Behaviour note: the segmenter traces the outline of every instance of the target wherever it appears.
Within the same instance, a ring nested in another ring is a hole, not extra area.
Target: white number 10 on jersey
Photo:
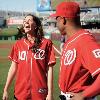
[[[20,52],[19,50],[19,59],[21,60],[25,60],[26,58],[26,51],[22,51]]]

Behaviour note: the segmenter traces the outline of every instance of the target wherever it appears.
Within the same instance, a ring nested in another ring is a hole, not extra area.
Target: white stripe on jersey
[[[99,70],[100,72],[100,68],[99,68],[94,72],[92,74],[93,77]]]

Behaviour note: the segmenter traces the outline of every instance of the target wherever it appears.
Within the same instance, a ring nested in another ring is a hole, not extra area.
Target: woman
[[[8,89],[15,75],[16,75],[16,79],[14,91],[14,96],[16,100],[52,100],[53,96],[53,89],[52,91],[53,85],[53,68],[52,66],[56,63],[55,58],[54,52],[53,48],[52,43],[49,39],[46,39],[42,36],[44,36],[43,31],[40,20],[35,16],[30,14],[26,16],[23,23],[24,38],[22,38],[16,42],[13,48],[9,57],[12,61],[12,63],[8,73],[8,75],[6,83],[4,90],[3,96],[3,100],[8,100]]]

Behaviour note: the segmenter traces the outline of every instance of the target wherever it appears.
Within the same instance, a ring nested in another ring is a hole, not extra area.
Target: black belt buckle
[[[59,95],[60,100],[66,100],[66,97],[63,95]]]

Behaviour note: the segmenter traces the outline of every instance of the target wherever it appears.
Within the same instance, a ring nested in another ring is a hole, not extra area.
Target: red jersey
[[[80,92],[87,88],[90,84],[91,85],[94,80],[93,81],[93,77],[100,73],[100,47],[96,42],[93,36],[88,32],[84,30],[81,30],[75,34],[70,38],[68,40],[64,45],[64,47],[61,58],[60,74],[59,79],[59,84],[61,91],[66,93],[67,92]]]
[[[54,65],[56,63],[55,58],[54,50],[53,49],[52,42],[48,39],[43,38],[41,44],[40,48],[38,49],[36,53],[33,52],[29,49],[31,48],[33,44],[31,44],[27,41],[29,40],[24,39],[18,40],[13,47],[13,48],[9,57],[12,60],[18,64],[18,68],[16,77],[15,90],[15,95],[18,100],[25,100],[31,96],[31,100],[36,100],[36,96],[41,98],[41,99],[42,100],[42,98],[47,98],[46,97],[48,92],[47,81],[47,76],[48,66],[52,64]]]

